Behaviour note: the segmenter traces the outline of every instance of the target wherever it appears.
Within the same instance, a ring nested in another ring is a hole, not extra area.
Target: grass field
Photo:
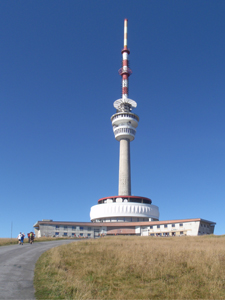
[[[18,239],[16,238],[0,238],[0,246],[12,245],[13,244],[18,244]],[[68,239],[68,237],[64,238],[63,237],[59,238],[45,237],[40,237],[42,238],[38,238],[33,241],[35,242],[39,242],[56,240],[63,239]],[[28,243],[28,238],[25,238],[24,241],[24,243]]]
[[[95,240],[82,241],[54,248],[43,254],[39,259],[36,265],[34,281],[37,299],[225,299],[225,236],[177,237],[170,238],[138,237],[120,237],[106,237]]]
[[[0,238],[0,246],[10,245],[13,244],[17,244],[18,242],[17,238],[11,238],[13,239],[9,238]]]

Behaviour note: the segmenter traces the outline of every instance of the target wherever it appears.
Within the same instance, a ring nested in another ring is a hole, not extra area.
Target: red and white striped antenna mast
[[[130,111],[137,106],[137,103],[133,100],[128,98],[128,90],[129,84],[128,80],[129,76],[133,73],[129,67],[129,61],[128,57],[130,53],[129,49],[128,48],[128,42],[127,44],[128,38],[127,40],[128,34],[128,19],[124,19],[124,46],[121,52],[122,54],[122,68],[119,69],[119,74],[121,75],[122,79],[122,98],[119,99],[114,102],[114,107],[119,111]]]

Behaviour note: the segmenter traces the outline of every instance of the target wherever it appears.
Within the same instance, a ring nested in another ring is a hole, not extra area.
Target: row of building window
[[[107,203],[112,203],[114,202],[119,203],[123,202],[125,203],[129,202],[134,203],[140,203],[151,204],[151,200],[149,199],[144,198],[146,199],[144,199],[139,197],[140,198],[124,198],[116,197],[118,198],[114,197],[116,198],[110,198],[103,200],[98,201],[98,204]]]
[[[135,133],[135,130],[128,128],[119,128],[114,131],[115,134],[122,133],[130,133],[134,135],[135,135],[136,131]]]
[[[209,225],[203,224],[201,222],[200,226],[202,227],[206,227],[209,228]]]
[[[170,233],[169,232],[159,233],[151,233],[148,235],[153,236],[162,236],[166,237],[170,236],[183,235],[184,235],[184,232],[182,231],[178,232],[174,232]]]
[[[168,228],[169,225],[172,225],[170,226],[174,227],[177,225],[175,224],[165,224],[163,225],[156,225],[155,228],[160,228],[160,226],[162,226],[164,228]],[[183,223],[180,223],[179,226],[182,227],[183,227]],[[153,225],[149,227],[151,228],[149,229],[153,229]]]
[[[89,227],[85,228],[87,227],[75,226],[70,227],[72,226],[64,226],[56,225],[56,227],[54,228],[59,229],[61,228],[65,230],[65,229],[80,230],[82,231],[83,230],[91,231],[92,230],[91,227]]]
[[[82,233],[77,234],[73,233],[70,235],[73,237],[80,237],[78,236],[82,237],[85,235]],[[55,235],[56,237],[59,236],[60,233],[59,232],[55,232]],[[64,231],[63,236],[68,236],[68,234],[69,233],[65,232]],[[89,233],[85,236],[90,237],[91,237],[91,234]]]
[[[101,219],[97,219],[93,221],[93,223],[100,222],[134,222],[145,221],[149,221],[149,218],[129,218],[125,217],[127,218],[123,217],[125,218],[113,218]]]
[[[128,114],[121,114],[119,115],[115,115],[112,120],[112,121],[117,118],[126,117],[136,119],[138,122],[138,117],[136,115]]]
[[[64,226],[56,225],[55,229],[60,229],[60,228],[65,230],[68,229],[84,231],[83,230],[91,231],[92,229],[91,227],[87,227],[75,226],[69,227],[71,226]],[[158,229],[163,227],[164,228],[168,228],[169,225],[171,225],[172,228],[176,227],[177,224],[165,224],[163,225],[152,225],[151,224],[150,229],[157,228],[159,228]],[[117,218],[117,222],[121,222],[121,221],[125,222],[126,220],[126,218]],[[146,218],[135,218],[135,221],[145,221]],[[97,221],[111,221],[111,219],[107,220],[94,220]],[[179,228],[180,227],[183,227],[183,223],[179,223]],[[131,220],[129,221],[132,221],[132,217]],[[113,221],[115,221],[114,219]],[[209,227],[208,225],[207,227]]]

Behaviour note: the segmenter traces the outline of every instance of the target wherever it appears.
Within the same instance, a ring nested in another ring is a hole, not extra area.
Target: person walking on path
[[[23,232],[21,235],[21,244],[23,245],[25,235],[24,234]]]
[[[18,236],[18,244],[20,245],[21,244],[21,240],[22,236],[21,231]]]
[[[34,235],[33,232],[30,232],[30,244],[32,244],[34,239]]]

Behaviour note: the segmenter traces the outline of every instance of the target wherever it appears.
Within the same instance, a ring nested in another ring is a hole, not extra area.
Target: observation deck
[[[111,118],[113,129],[116,140],[120,141],[122,139],[128,139],[131,141],[133,141],[135,137],[136,131],[137,125],[138,127],[139,118],[137,115],[129,112],[120,112],[115,114],[111,117]]]
[[[150,204],[152,203],[151,199],[145,197],[133,196],[114,196],[110,197],[100,198],[97,205],[91,207],[90,216],[92,222],[129,222],[148,221],[152,221],[159,220],[159,210],[157,206]]]

